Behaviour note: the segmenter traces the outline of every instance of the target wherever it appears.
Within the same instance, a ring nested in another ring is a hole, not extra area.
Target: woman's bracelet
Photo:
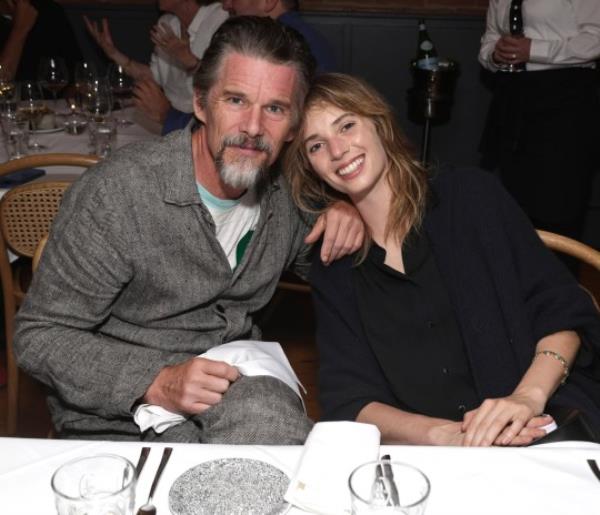
[[[561,363],[563,367],[563,375],[560,385],[564,385],[569,375],[569,365],[566,359],[562,355],[557,352],[550,350],[542,350],[535,353],[534,359],[535,358],[540,355],[543,355],[552,357]]]

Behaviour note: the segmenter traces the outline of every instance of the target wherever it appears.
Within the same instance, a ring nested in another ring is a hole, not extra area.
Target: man
[[[301,18],[297,11],[298,7],[298,0],[221,0],[224,9],[232,15],[255,16],[268,16],[300,32],[310,46],[311,50],[317,61],[319,72],[327,72],[336,71],[337,67],[330,47],[323,36]]]
[[[294,32],[267,18],[241,17],[228,20],[216,33],[195,76],[195,111],[201,125],[173,133],[157,142],[141,142],[128,146],[83,175],[66,195],[32,285],[17,320],[15,347],[20,366],[50,387],[49,403],[57,431],[67,437],[139,439],[141,435],[131,416],[138,403],[149,403],[190,417],[184,422],[160,435],[149,429],[142,437],[147,440],[290,444],[302,442],[311,426],[294,391],[279,380],[268,376],[240,377],[237,369],[224,362],[194,357],[212,347],[238,339],[260,339],[260,332],[251,319],[271,298],[281,271],[291,265],[306,272],[308,248],[303,241],[307,228],[292,203],[285,183],[276,172],[268,172],[286,141],[292,139],[315,63],[305,42]],[[340,255],[340,248],[358,249],[363,223],[346,215],[347,203],[329,210],[326,221],[321,216],[308,239],[313,242],[326,224],[324,261]]]

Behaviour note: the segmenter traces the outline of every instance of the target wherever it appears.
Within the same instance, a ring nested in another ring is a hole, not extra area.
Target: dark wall
[[[377,88],[395,108],[402,126],[417,148],[421,145],[423,125],[412,121],[408,115],[407,92],[414,82],[408,65],[416,54],[417,16],[404,14],[332,14],[313,11],[303,13],[304,17],[323,33],[334,49],[341,71],[361,76]],[[430,162],[477,165],[479,161],[478,146],[491,93],[486,83],[490,77],[480,66],[477,60],[480,39],[484,31],[485,21],[483,15],[428,16],[426,21],[430,35],[442,57],[448,57],[458,62],[459,70],[449,120],[432,126],[430,144]],[[154,6],[142,5],[121,7],[109,6],[100,7],[83,4],[65,6],[74,26],[84,54],[91,59],[102,60],[102,55],[88,36],[81,20],[83,13],[98,19],[105,15],[109,20],[115,42],[125,53],[138,60],[147,62],[152,50],[149,33],[159,14]],[[600,180],[597,179],[589,212],[586,241],[600,249]]]

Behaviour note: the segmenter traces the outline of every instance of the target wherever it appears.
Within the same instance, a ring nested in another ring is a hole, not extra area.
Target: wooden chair
[[[575,258],[588,265],[598,272],[600,272],[600,251],[597,250],[583,243],[565,236],[558,234],[542,230],[537,230],[538,235],[548,248],[556,252],[559,252]],[[582,286],[590,295],[599,310],[600,308],[598,301],[588,289]]]
[[[71,184],[71,181],[51,181],[46,178],[12,188],[0,199],[0,274],[4,303],[5,335],[7,350],[7,417],[6,429],[8,435],[16,434],[17,428],[19,372],[13,351],[14,317],[24,297],[31,274],[31,261],[41,239],[48,234],[52,222],[57,212],[64,193]],[[16,171],[31,168],[46,168],[52,166],[73,166],[86,168],[98,162],[99,157],[80,154],[38,154],[0,164],[0,177]],[[12,264],[9,252],[21,259]]]
[[[547,247],[555,251],[563,253],[576,258],[585,263],[600,271],[600,251],[576,240],[554,233],[542,230],[537,230],[538,234]]]

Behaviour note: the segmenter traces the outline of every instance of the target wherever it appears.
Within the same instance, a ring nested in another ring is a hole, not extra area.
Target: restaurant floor
[[[263,326],[264,339],[281,343],[295,371],[308,392],[306,399],[307,411],[313,420],[318,420],[319,412],[317,401],[317,360],[314,339],[314,318],[309,295],[295,292],[284,292],[272,302],[263,315]],[[35,382],[21,373],[20,408],[18,427],[18,436],[27,437],[46,437],[50,428],[50,421],[46,406],[44,390]],[[589,268],[583,268],[580,277],[580,282],[591,291],[600,300],[600,274]],[[6,387],[1,387],[0,392],[0,436],[5,435]]]

